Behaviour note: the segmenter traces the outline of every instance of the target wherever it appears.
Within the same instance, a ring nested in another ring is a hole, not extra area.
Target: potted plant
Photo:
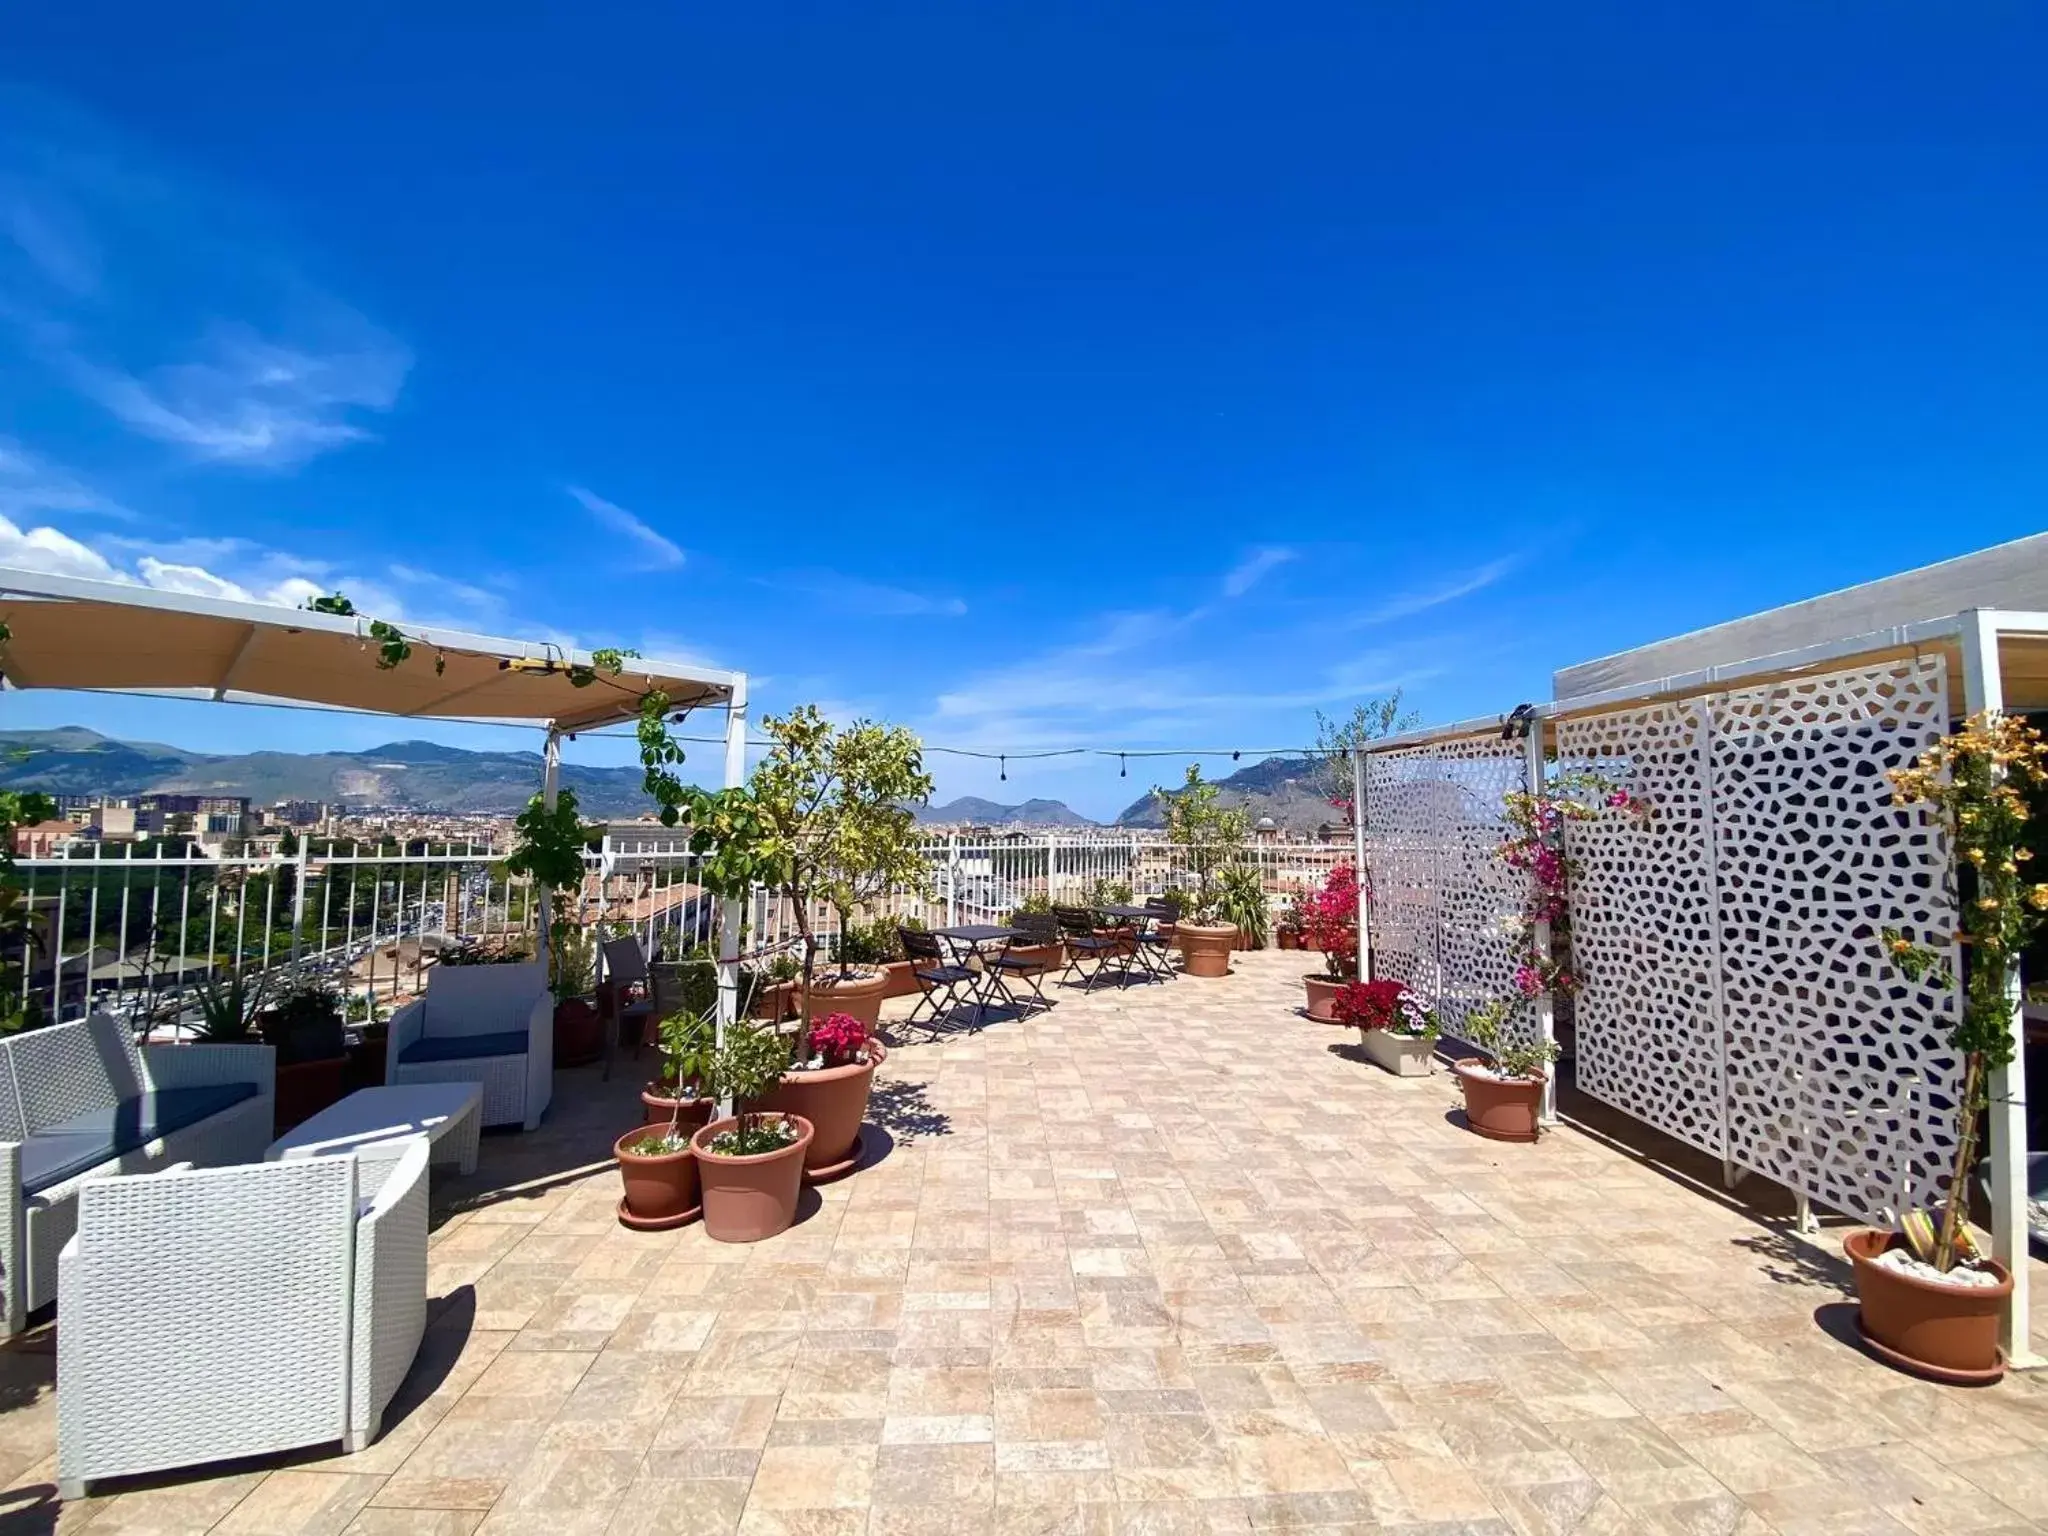
[[[1297,951],[1303,947],[1303,896],[1298,892],[1275,924],[1275,939],[1277,948],[1284,951]]]
[[[309,981],[292,986],[258,1018],[258,1026],[264,1040],[276,1050],[275,1124],[278,1135],[338,1101],[347,1091],[348,1062],[344,1010],[339,996],[325,982]]]
[[[783,1040],[771,1027],[736,1022],[728,1027],[709,1064],[710,1087],[717,1096],[731,1100],[737,1112],[703,1126],[691,1139],[701,1178],[704,1224],[707,1235],[721,1242],[755,1242],[777,1235],[792,1223],[801,1186],[805,1153],[814,1131],[801,1115],[760,1110],[759,1102],[777,1086],[790,1060]]]
[[[648,1125],[673,1125],[688,1135],[709,1121],[714,1107],[707,1085],[716,1031],[715,1000],[703,1009],[681,1008],[662,1021],[659,1030],[660,1075],[640,1092]]]
[[[1013,943],[1006,952],[1009,958],[1046,970],[1057,970],[1066,964],[1065,943],[1059,939],[1050,898],[1043,894],[1033,894],[1009,913],[1006,920],[1011,926],[1020,927],[1028,921],[1036,921],[1043,931],[1054,936],[1041,943]]]
[[[1965,1221],[1965,1203],[1992,1075],[2013,1061],[2019,960],[2048,912],[2048,885],[2028,879],[2030,802],[2048,786],[2048,743],[2021,717],[1981,712],[1925,752],[1914,766],[1891,773],[1897,805],[1927,805],[1941,822],[1953,853],[1949,893],[1960,915],[1961,1007],[1949,1044],[1963,1059],[1956,1157],[1939,1207],[1905,1212],[1895,1230],[1860,1229],[1845,1240],[1860,1304],[1859,1329],[1867,1345],[1886,1362],[1934,1379],[1963,1385],[1993,1382],[2006,1370],[1998,1335],[2014,1282],[2005,1265],[1978,1253]],[[1906,980],[1958,987],[1945,936],[1912,936],[1889,928],[1882,933],[1883,950]]]
[[[883,1000],[911,995],[920,991],[911,964],[905,956],[897,924],[885,918],[878,918],[869,923],[853,923],[838,935],[833,944],[833,958],[841,964],[858,968],[879,968],[884,976]],[[902,920],[902,927],[923,927],[922,922],[914,918]]]
[[[1194,886],[1183,893],[1185,905],[1174,929],[1174,940],[1182,953],[1184,975],[1216,979],[1228,974],[1231,949],[1237,938],[1237,926],[1223,917],[1224,889],[1218,875],[1240,853],[1248,827],[1246,812],[1218,805],[1218,786],[1204,781],[1199,764],[1190,764],[1183,788],[1175,793],[1155,787],[1153,795],[1163,803],[1169,844],[1184,849]]]
[[[1398,1077],[1429,1076],[1440,1024],[1435,1013],[1423,1005],[1405,983],[1390,978],[1371,982],[1350,981],[1339,989],[1332,1004],[1336,1022],[1360,1029],[1363,1048],[1373,1062]]]
[[[1323,882],[1300,899],[1303,948],[1323,954],[1323,973],[1304,976],[1307,1017],[1321,1022],[1336,1023],[1335,1000],[1342,987],[1357,979],[1359,884],[1355,867],[1348,862],[1335,865]]]
[[[582,890],[585,874],[584,853],[593,831],[582,822],[575,792],[563,787],[550,807],[543,796],[535,795],[515,820],[514,849],[504,863],[509,874],[528,877],[547,898],[550,918],[547,928],[550,987],[556,999],[554,1061],[557,1066],[577,1066],[596,1060],[603,1052],[603,1022],[588,998],[595,985],[595,939],[582,925],[570,919],[568,897]]]
[[[1452,1068],[1463,1089],[1468,1129],[1486,1138],[1509,1142],[1536,1142],[1542,1097],[1549,1063],[1558,1055],[1553,1041],[1524,1042],[1507,1038],[1507,1023],[1515,1003],[1498,999],[1470,1012],[1462,1032],[1484,1055],[1460,1059]]]
[[[1235,948],[1248,951],[1264,949],[1271,932],[1271,913],[1262,875],[1254,865],[1240,862],[1228,865],[1216,876],[1219,893],[1218,919],[1236,927]]]
[[[808,1031],[809,1056],[793,1062],[764,1101],[763,1107],[801,1117],[813,1126],[813,1135],[804,1159],[804,1179],[810,1183],[830,1182],[853,1170],[861,1155],[861,1133],[876,1068],[886,1059],[886,1049],[863,1022],[847,1014],[834,1014],[813,1021]]]
[[[595,989],[596,934],[581,924],[565,920],[553,923],[550,950],[551,987],[557,1000],[553,1013],[554,1063],[557,1068],[587,1065],[601,1058],[604,1048],[604,1021],[592,997]]]
[[[795,954],[785,951],[771,957],[765,965],[750,968],[747,977],[750,1017],[778,1024],[797,1015],[801,990],[801,962]]]
[[[247,1044],[255,1033],[269,987],[268,977],[259,971],[230,970],[222,976],[207,975],[194,980],[193,993],[201,1015],[193,1038],[207,1044]]]

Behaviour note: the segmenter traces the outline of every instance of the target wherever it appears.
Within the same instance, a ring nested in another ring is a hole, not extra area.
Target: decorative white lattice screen
[[[1365,808],[1374,975],[1401,979],[1435,1004],[1446,1032],[1457,1035],[1473,1007],[1511,995],[1516,958],[1511,922],[1522,906],[1526,878],[1495,857],[1504,835],[1503,796],[1524,783],[1524,744],[1488,736],[1463,738],[1370,754],[1366,761]]]
[[[1878,949],[1885,926],[1938,944],[1955,929],[1943,837],[1924,810],[1893,807],[1886,772],[1913,759],[1948,727],[1946,675],[1940,660],[1926,657],[1558,722],[1559,757],[1627,782],[1652,808],[1645,824],[1617,813],[1569,828],[1568,845],[1580,868],[1571,905],[1574,955],[1584,985],[1575,1005],[1577,1086],[1650,1124],[1831,1206],[1868,1219],[1933,1193],[1953,1156],[1959,1064],[1945,1042],[1957,1008],[1952,990],[1900,980]]]

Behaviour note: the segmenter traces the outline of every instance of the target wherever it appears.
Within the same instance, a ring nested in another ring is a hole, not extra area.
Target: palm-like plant
[[[269,980],[265,973],[231,969],[222,976],[207,975],[194,982],[194,993],[202,1016],[196,1032],[199,1038],[210,1043],[236,1043],[246,1041],[252,1036],[257,1015],[261,1012],[269,992]]]

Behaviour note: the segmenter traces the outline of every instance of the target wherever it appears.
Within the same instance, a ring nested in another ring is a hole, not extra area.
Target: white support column
[[[948,840],[946,898],[947,907],[946,926],[951,927],[959,925],[958,881],[959,863],[959,837],[957,831],[948,832]]]
[[[720,912],[717,1017],[715,1039],[722,1046],[727,1028],[738,1018],[740,942],[746,904],[739,897],[722,900]],[[723,786],[728,789],[743,786],[746,776],[745,754],[748,711],[747,679],[742,675],[736,678],[729,701],[724,751]]]
[[[1358,980],[1366,980],[1371,978],[1371,951],[1369,883],[1366,854],[1365,753],[1363,748],[1354,746],[1351,753],[1354,873],[1358,890],[1356,916],[1358,940],[1357,967]]]
[[[558,803],[560,764],[560,731],[551,724],[546,735],[544,747],[543,808],[552,812]],[[552,926],[551,899],[546,889],[536,885],[534,891],[538,930],[536,951],[542,962],[545,975],[551,966]]]
[[[1546,722],[1539,717],[1527,720],[1525,741],[1525,789],[1533,797],[1541,797],[1545,789],[1546,761]],[[1555,1010],[1553,994],[1547,988],[1532,1000],[1539,1043],[1548,1046],[1555,1041]],[[1545,1076],[1539,1115],[1540,1124],[1556,1124],[1556,1068],[1553,1062]],[[1537,957],[1544,962],[1552,958],[1552,925],[1545,919],[1534,923],[1532,946]]]
[[[1993,1256],[2013,1274],[2013,1290],[2001,1325],[2001,1343],[2013,1368],[2041,1367],[2048,1362],[2032,1350],[2028,1324],[2030,1302],[2025,1041],[2019,972],[2016,964],[2004,980],[2014,1051],[2013,1064],[1992,1074],[1989,1089],[1988,1121]],[[1995,612],[1974,609],[1963,616],[1962,647],[1965,714],[2003,711],[2003,687]]]
[[[292,931],[290,953],[291,974],[296,978],[301,961],[308,861],[309,834],[300,834],[294,830],[298,843],[292,904]]]

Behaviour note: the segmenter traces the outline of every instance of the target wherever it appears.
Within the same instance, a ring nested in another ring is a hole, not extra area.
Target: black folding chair
[[[1123,976],[1129,976],[1130,953],[1121,939],[1098,931],[1096,913],[1085,908],[1056,907],[1054,915],[1068,955],[1068,965],[1061,978],[1063,982],[1070,976],[1077,977],[1089,990],[1112,961],[1123,959]],[[1095,967],[1091,973],[1084,969],[1084,961],[1093,960]]]
[[[990,968],[994,982],[1013,1006],[1021,1006],[1021,1001],[1008,985],[1007,977],[1015,976],[1027,983],[1038,1004],[1050,1008],[1051,1002],[1042,991],[1041,980],[1053,967],[1043,960],[1018,956],[1007,947],[1001,954],[984,957],[984,965]],[[1024,936],[1018,941],[1028,947],[1055,945],[1061,941],[1058,920],[1050,913],[1019,913],[1012,919],[1011,926]]]
[[[625,1043],[629,1024],[634,1028],[631,1046],[636,1060],[651,1031],[658,1032],[660,1023],[652,979],[644,951],[635,937],[627,936],[603,942],[601,949],[604,977],[598,987],[598,1004],[605,1035],[602,1077],[609,1081],[617,1049]]]
[[[1178,976],[1171,963],[1172,940],[1164,933],[1165,926],[1177,921],[1178,907],[1154,897],[1144,903],[1149,915],[1146,925],[1137,934],[1140,962],[1149,973],[1163,979],[1172,979]]]
[[[970,997],[981,978],[978,973],[954,960],[938,937],[926,931],[900,928],[899,933],[906,957],[911,962],[914,976],[922,990],[922,995],[905,1022],[906,1027],[919,1023],[919,1015],[927,1005],[933,1008],[932,1016],[925,1026],[935,1040],[954,1007],[960,1002],[959,990],[963,985],[969,989]]]

